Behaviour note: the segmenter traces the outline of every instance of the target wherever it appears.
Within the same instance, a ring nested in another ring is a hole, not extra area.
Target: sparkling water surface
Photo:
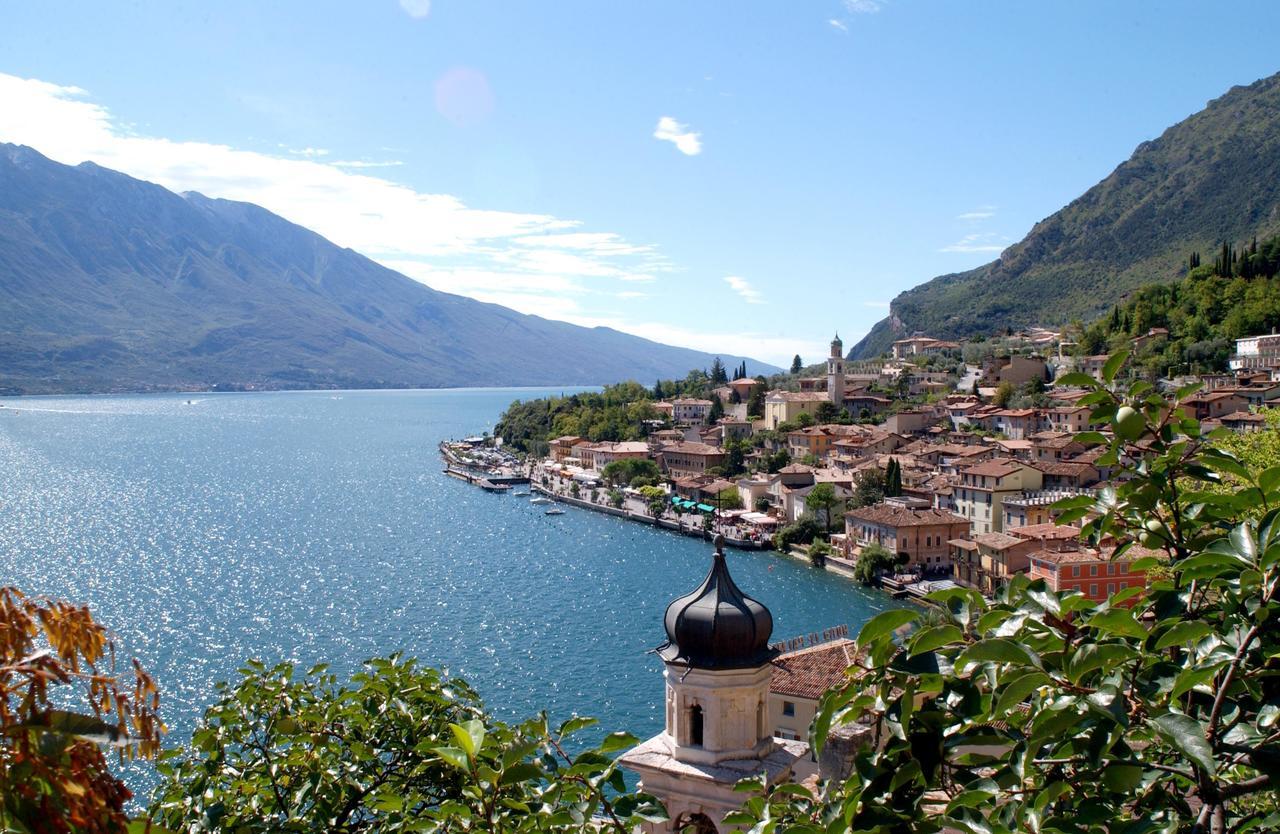
[[[369,657],[401,651],[469,679],[498,718],[518,719],[545,709],[557,720],[579,712],[643,737],[661,729],[661,663],[648,651],[663,641],[661,617],[668,601],[698,585],[710,565],[710,544],[576,507],[551,517],[522,497],[489,494],[443,474],[437,442],[490,428],[508,403],[566,389],[436,390],[6,398],[0,411],[0,583],[87,604],[117,635],[124,657],[137,656],[161,685],[168,746],[185,742],[219,681],[233,679],[244,658],[328,664],[345,674]],[[771,607],[777,640],[845,623],[855,631],[870,615],[898,604],[882,594],[770,552],[729,552],[729,565],[739,586]],[[131,766],[126,780],[143,799],[154,779],[147,767]]]

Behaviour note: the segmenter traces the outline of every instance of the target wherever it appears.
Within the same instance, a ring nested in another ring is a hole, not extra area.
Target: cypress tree
[[[799,374],[803,368],[803,364],[800,355],[795,355],[791,364],[790,371],[791,374]]]

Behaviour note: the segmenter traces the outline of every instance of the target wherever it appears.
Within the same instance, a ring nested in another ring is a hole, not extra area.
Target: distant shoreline
[[[90,397],[200,395],[307,393],[355,393],[476,391],[541,391],[560,388],[566,391],[577,392],[600,389],[609,383],[592,384],[578,383],[552,383],[550,384],[420,387],[315,388],[200,389],[169,389],[90,391],[0,393],[0,400],[9,400],[47,398],[79,398]]]

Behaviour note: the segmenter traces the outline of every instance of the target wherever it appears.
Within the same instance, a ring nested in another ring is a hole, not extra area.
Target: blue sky
[[[816,362],[836,328],[850,345],[882,316],[894,294],[935,276],[980,265],[1111,171],[1140,144],[1229,89],[1280,70],[1274,47],[1279,3],[954,2],[907,0],[721,3],[370,0],[356,3],[7,3],[0,32],[0,140],[26,143],[63,162],[91,159],[176,189],[254,201],[438,288],[589,326],[603,324],[676,344],[746,354],[783,364],[794,352]]]

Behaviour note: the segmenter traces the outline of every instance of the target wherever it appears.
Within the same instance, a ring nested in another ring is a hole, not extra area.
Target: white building
[[[1236,371],[1258,369],[1267,369],[1280,367],[1280,334],[1252,336],[1236,340],[1236,350],[1229,363],[1231,369]]]
[[[700,587],[670,603],[663,618],[668,642],[657,651],[665,666],[665,730],[620,756],[620,763],[640,775],[640,789],[664,802],[670,821],[646,826],[648,832],[679,832],[691,827],[698,834],[714,834],[728,830],[723,821],[727,814],[738,809],[750,796],[735,790],[738,781],[763,775],[769,786],[793,780],[794,766],[808,757],[810,747],[804,742],[774,738],[769,713],[769,692],[778,650],[769,646],[773,620],[767,608],[738,589],[727,569],[721,537],[717,537],[713,566]]]

